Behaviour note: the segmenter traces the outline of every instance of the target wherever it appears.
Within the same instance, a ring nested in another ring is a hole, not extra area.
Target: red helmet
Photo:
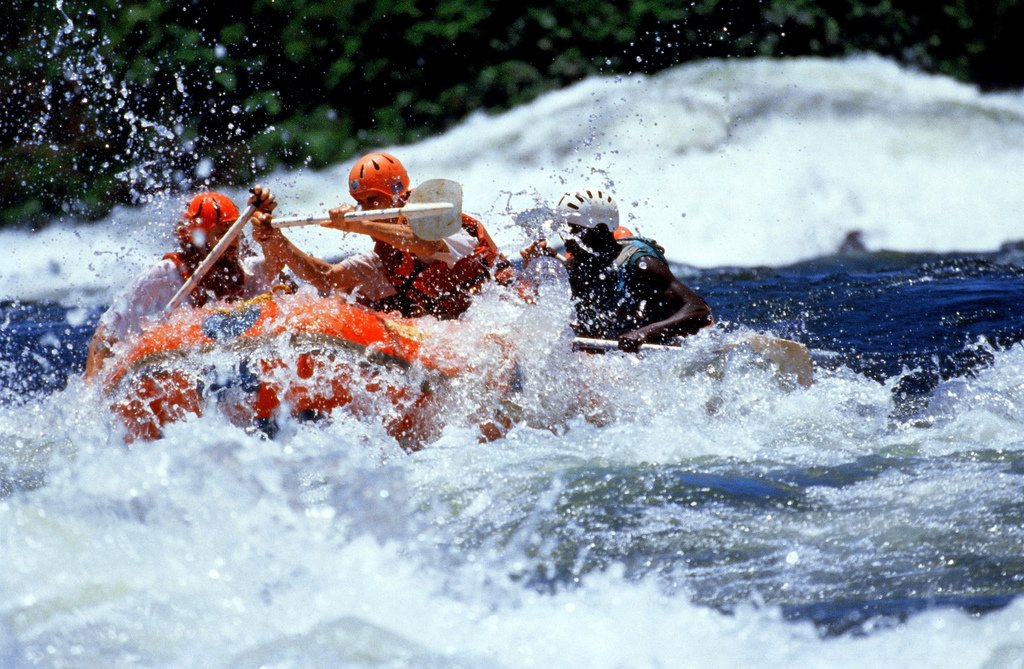
[[[225,195],[215,192],[208,192],[198,194],[192,198],[175,231],[181,244],[194,244],[194,237],[197,232],[208,234],[210,230],[219,224],[229,224],[237,220],[240,214],[235,204]]]
[[[349,187],[350,193],[358,202],[371,195],[378,195],[392,200],[404,198],[408,192],[410,182],[407,172],[399,160],[390,154],[382,152],[375,152],[366,155],[359,159],[349,173]]]

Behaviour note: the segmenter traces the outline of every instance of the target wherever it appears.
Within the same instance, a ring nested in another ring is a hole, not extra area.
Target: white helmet
[[[613,231],[619,226],[619,214],[617,206],[611,195],[598,190],[582,190],[574,193],[565,193],[558,203],[556,210],[565,222],[571,224],[589,228],[593,228],[602,223],[606,225],[609,231]]]

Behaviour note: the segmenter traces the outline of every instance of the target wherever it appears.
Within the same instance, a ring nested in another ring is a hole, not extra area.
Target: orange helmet
[[[371,195],[379,195],[392,200],[404,198],[408,191],[410,182],[407,172],[399,160],[390,154],[382,152],[375,152],[366,155],[359,159],[349,173],[349,187],[350,193],[358,202]]]
[[[208,192],[198,194],[192,198],[175,231],[181,244],[195,244],[196,233],[202,232],[204,236],[213,228],[219,224],[231,223],[237,220],[240,214],[238,208],[227,196],[216,192]]]

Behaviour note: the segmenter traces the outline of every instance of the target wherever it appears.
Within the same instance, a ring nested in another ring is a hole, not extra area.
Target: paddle
[[[410,226],[418,238],[430,241],[440,240],[457,232],[461,227],[462,188],[458,182],[442,179],[426,180],[412,190],[408,201],[404,206],[384,209],[348,212],[342,216],[346,219],[355,221],[388,219],[401,216],[409,220]],[[330,221],[320,216],[276,219],[271,224],[277,228],[296,227],[310,225],[321,225]]]
[[[618,340],[611,340],[583,337],[575,337],[572,342],[573,350],[580,351],[602,352],[619,350],[618,344]],[[673,345],[646,344],[641,344],[641,350],[677,350],[682,347]]]
[[[170,300],[164,309],[165,314],[170,312],[177,308],[194,289],[228,248],[237,238],[250,218],[257,209],[256,205],[250,204],[243,212],[239,218],[235,221],[185,283]]]
[[[799,342],[763,335],[756,334],[747,336],[740,341],[727,343],[717,350],[723,354],[743,345],[749,345],[753,351],[775,365],[781,374],[793,374],[800,386],[809,387],[813,382],[813,364],[807,347]],[[595,352],[618,351],[618,341],[583,337],[576,337],[573,341],[573,350]],[[656,350],[660,351],[679,350],[682,346],[674,345],[642,344],[640,350]]]
[[[808,387],[813,384],[814,376],[813,364],[807,347],[799,342],[765,335],[750,335],[743,341],[724,345],[720,351],[727,352],[741,345],[746,344],[750,346],[754,352],[776,365],[780,373],[794,375],[801,386]]]
[[[342,216],[347,220],[379,220],[402,216],[410,220],[447,213],[454,209],[455,205],[449,202],[440,202],[436,203],[429,203],[409,204],[402,207],[398,207],[375,210],[348,212]],[[321,216],[313,216],[311,217],[295,217],[276,219],[272,221],[271,225],[276,228],[284,228],[314,225],[320,225],[331,222],[329,218],[325,219]]]

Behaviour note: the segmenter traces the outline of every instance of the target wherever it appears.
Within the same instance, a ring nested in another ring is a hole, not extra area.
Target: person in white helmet
[[[557,217],[568,226],[569,235],[564,237],[566,254],[561,256],[548,246],[546,240],[538,240],[521,251],[525,267],[532,259],[544,255],[558,258],[565,266],[576,307],[576,318],[573,327],[577,335],[605,339],[617,339],[620,350],[637,351],[644,342],[662,343],[676,337],[692,334],[713,323],[711,310],[703,299],[677,279],[669,267],[662,248],[652,240],[641,237],[617,235],[620,230],[618,208],[612,196],[603,190],[590,189],[564,194],[556,207]]]

